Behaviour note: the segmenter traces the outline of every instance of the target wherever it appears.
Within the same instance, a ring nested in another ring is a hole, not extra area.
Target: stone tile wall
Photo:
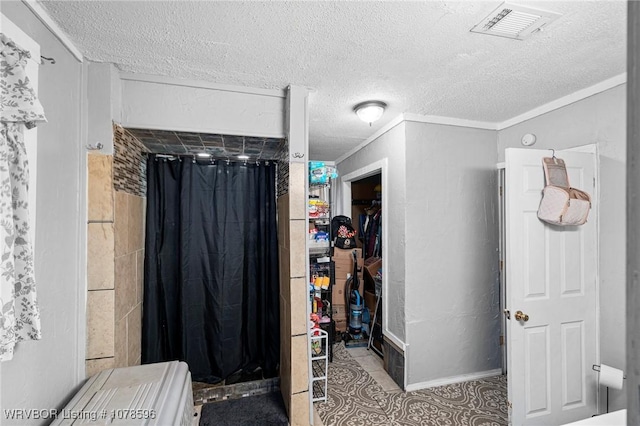
[[[88,159],[88,226],[87,271],[88,288],[87,303],[87,328],[86,373],[88,377],[102,370],[114,367],[115,342],[115,308],[114,231],[114,197],[112,173],[113,167],[113,161],[112,156],[95,154],[89,154]]]
[[[306,276],[306,250],[305,246],[308,229],[305,194],[306,178],[306,165],[302,163],[290,163],[289,168],[287,191],[278,197],[278,217],[280,268],[280,311],[281,343],[280,388],[292,425],[309,425],[309,391],[307,315],[306,309],[308,302]]]
[[[144,221],[145,199],[136,195],[132,195],[125,192],[115,191],[114,250],[115,284],[115,310],[114,314],[115,326],[115,363],[116,367],[139,365],[141,360],[141,331],[144,259]]]
[[[113,126],[114,138],[114,187],[116,191],[124,192],[142,197],[146,197],[146,188],[147,184],[146,169],[146,159],[145,154],[149,151],[140,140],[135,137],[128,131],[114,122]]]
[[[141,342],[144,254],[144,246],[146,203],[146,149],[140,141],[119,125],[114,124],[114,255],[115,277],[115,363],[116,367],[138,365],[141,361]]]
[[[144,239],[146,176],[143,146],[119,126],[114,125],[114,156],[89,154],[88,256],[87,339],[86,370],[87,377],[108,368],[138,365],[141,361],[141,333],[144,255]]]
[[[288,141],[285,140],[280,149],[277,153],[275,159],[277,162],[277,180],[276,185],[277,197],[281,196],[288,193],[289,189],[289,150]]]

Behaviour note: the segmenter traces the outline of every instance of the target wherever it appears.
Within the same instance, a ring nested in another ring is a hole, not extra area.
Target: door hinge
[[[499,336],[499,345],[502,346],[504,345],[504,336],[500,335],[502,336]]]
[[[501,185],[499,188],[499,195],[502,196],[503,194],[503,188]]]
[[[503,269],[504,262],[501,259],[499,262],[499,268],[501,272]]]

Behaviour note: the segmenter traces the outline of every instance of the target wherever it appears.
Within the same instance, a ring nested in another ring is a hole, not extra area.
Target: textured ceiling
[[[624,72],[626,65],[626,1],[517,1],[522,5],[546,9],[563,15],[542,32],[522,41],[471,33],[470,29],[503,2],[499,1],[422,1],[418,2],[304,1],[232,1],[141,1],[40,1],[90,61],[114,62],[120,70],[263,88],[283,88],[290,84],[307,86],[316,90],[310,105],[310,158],[333,160],[361,142],[400,113],[414,113],[493,122],[500,122]],[[352,111],[354,105],[369,98],[381,100],[389,104],[385,117],[371,126],[360,121]]]

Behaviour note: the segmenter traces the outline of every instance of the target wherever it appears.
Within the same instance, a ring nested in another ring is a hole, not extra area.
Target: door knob
[[[529,319],[529,315],[525,314],[521,311],[517,311],[514,316],[517,321],[522,321],[527,322]]]

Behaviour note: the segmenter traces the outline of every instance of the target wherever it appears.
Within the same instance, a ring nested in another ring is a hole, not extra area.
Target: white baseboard
[[[457,376],[448,377],[412,384],[406,386],[406,390],[407,392],[430,388],[469,381],[500,375],[502,374],[502,369],[495,369],[474,373],[465,374]]]

